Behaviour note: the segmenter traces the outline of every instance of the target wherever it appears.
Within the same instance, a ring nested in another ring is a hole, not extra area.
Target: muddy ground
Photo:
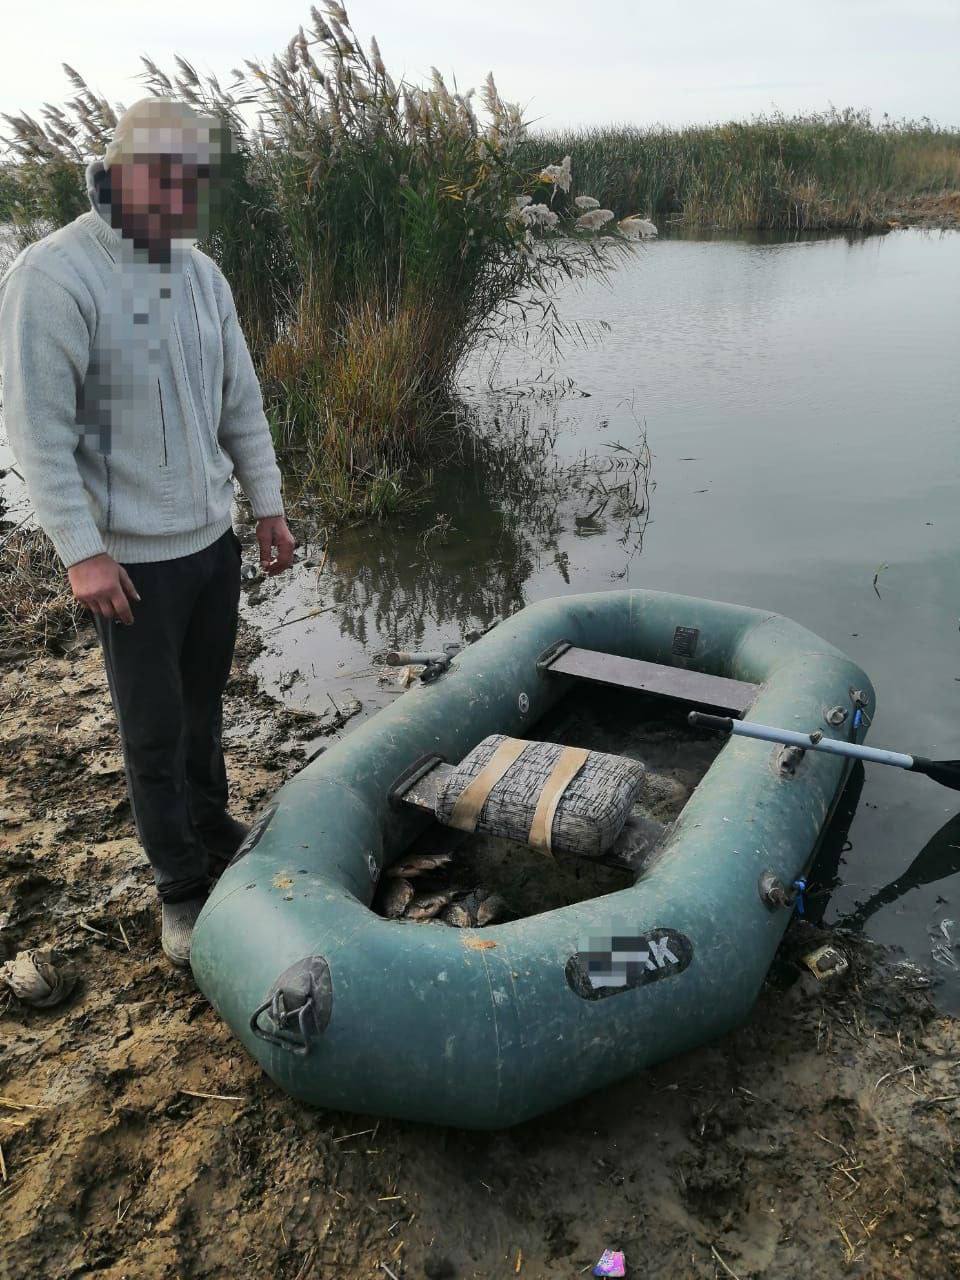
[[[960,1036],[957,1022],[936,1015],[924,974],[861,941],[842,939],[852,961],[848,977],[808,992],[796,960],[823,936],[811,926],[793,926],[750,1024],[722,1040],[509,1133],[477,1134],[307,1109],[284,1096],[244,1054],[186,975],[171,969],[159,952],[157,908],[130,819],[110,702],[90,633],[63,658],[44,654],[1,667],[0,730],[4,763],[0,788],[0,960],[24,947],[55,946],[79,979],[66,1004],[43,1012],[0,994],[0,1277],[25,1278],[324,1277],[575,1277],[588,1272],[605,1247],[623,1248],[632,1277],[874,1277],[939,1279],[960,1275]],[[245,630],[226,704],[235,813],[247,818],[332,727],[285,711],[261,691],[247,670],[257,643]]]

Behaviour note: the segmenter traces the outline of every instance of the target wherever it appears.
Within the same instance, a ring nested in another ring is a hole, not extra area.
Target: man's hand
[[[129,602],[140,602],[140,597],[126,570],[105,552],[73,564],[67,571],[74,597],[95,614],[107,620],[116,619],[130,626],[134,620]]]
[[[283,516],[272,516],[259,519],[256,525],[256,535],[260,550],[261,571],[271,576],[281,573],[291,566],[296,543]]]

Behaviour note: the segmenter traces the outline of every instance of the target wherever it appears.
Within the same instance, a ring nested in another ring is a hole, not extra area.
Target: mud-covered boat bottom
[[[624,1248],[632,1277],[891,1277],[900,1280],[946,1280],[960,1274],[958,1124],[960,1038],[956,1021],[936,1015],[923,974],[855,938],[835,938],[852,959],[848,976],[808,994],[797,980],[799,959],[824,937],[810,926],[791,929],[749,1024],[720,1041],[507,1133],[477,1134],[309,1109],[290,1100],[248,1058],[185,974],[171,969],[159,952],[157,905],[131,826],[107,691],[96,649],[80,649],[67,658],[40,657],[2,672],[5,694],[0,730],[5,768],[0,785],[0,956],[27,947],[54,946],[79,977],[67,1003],[42,1012],[0,995],[0,1276],[157,1280],[481,1277],[573,1278],[588,1272],[605,1247]],[[227,699],[228,757],[236,813],[245,818],[297,767],[327,725],[288,713],[262,694],[246,670],[253,648],[247,634]]]

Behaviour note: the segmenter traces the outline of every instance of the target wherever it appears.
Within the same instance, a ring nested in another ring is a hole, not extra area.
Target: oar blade
[[[920,757],[914,757],[913,771],[922,773],[941,785],[960,791],[960,760],[933,761]]]

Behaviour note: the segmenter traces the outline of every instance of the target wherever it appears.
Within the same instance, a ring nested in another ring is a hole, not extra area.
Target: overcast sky
[[[742,118],[776,109],[789,113],[838,106],[868,107],[875,117],[929,116],[941,124],[960,125],[960,0],[808,0],[802,5],[777,4],[770,0],[689,0],[672,6],[623,0],[404,0],[364,0],[346,7],[364,44],[375,33],[393,77],[421,81],[433,63],[462,88],[477,86],[492,69],[503,97],[522,102],[541,127],[620,122],[681,124]],[[295,0],[175,0],[118,4],[87,0],[44,0],[5,6],[0,49],[0,112],[38,111],[44,101],[62,102],[70,91],[59,64],[67,60],[111,101],[129,104],[145,93],[135,78],[144,52],[167,70],[176,51],[225,80],[243,57],[266,56],[280,49],[309,15],[309,5]]]

